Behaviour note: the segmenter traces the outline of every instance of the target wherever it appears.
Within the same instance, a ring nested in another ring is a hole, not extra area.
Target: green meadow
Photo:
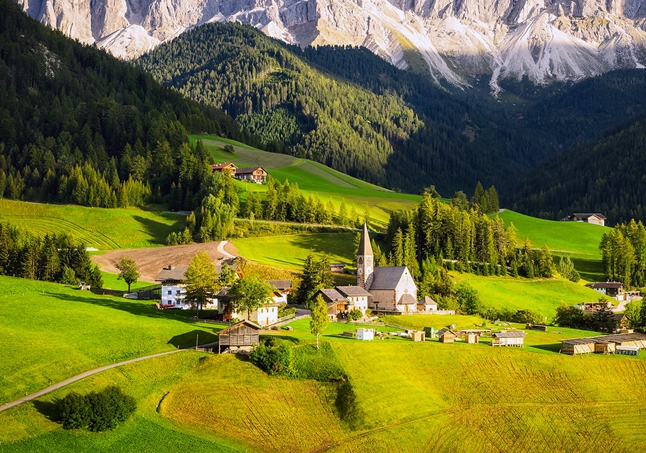
[[[0,335],[3,347],[0,358],[0,405],[91,369],[141,356],[194,345],[198,334],[202,344],[215,339],[213,325],[200,325],[187,321],[192,312],[185,311],[157,311],[152,308],[152,301],[137,301],[117,297],[97,295],[91,292],[57,284],[0,276],[0,286],[2,290],[0,297]]]
[[[509,277],[486,277],[469,274],[461,274],[452,272],[455,282],[466,282],[476,290],[484,306],[514,310],[528,309],[538,313],[551,320],[554,316],[557,308],[563,303],[570,305],[598,300],[599,293],[580,284],[576,284],[565,280],[553,279],[538,279],[534,280],[522,279],[516,279]]]
[[[323,336],[324,346],[317,354],[306,319],[291,323],[294,330],[269,333],[293,344],[295,354],[324,362],[345,375],[346,383],[268,376],[242,357],[185,352],[130,365],[93,376],[28,404],[0,413],[0,449],[4,452],[124,451],[207,452],[400,452],[423,451],[488,452],[511,451],[553,452],[642,451],[646,446],[640,415],[646,410],[646,391],[641,378],[646,372],[644,357],[598,356],[573,357],[557,354],[559,340],[587,333],[565,329],[551,329],[547,332],[527,332],[525,348],[493,348],[485,341],[474,346],[463,343],[443,344],[433,339],[419,344],[402,338],[364,342],[338,336],[340,332],[357,327],[330,323]],[[83,393],[100,389],[114,383],[136,398],[139,406],[133,418],[114,431],[101,434],[63,430],[55,421],[54,402],[73,390]],[[432,315],[397,317],[412,326],[454,321],[448,317]],[[478,319],[465,317],[464,329]]]
[[[68,205],[32,203],[0,199],[0,222],[6,222],[40,236],[47,234],[68,234],[80,241],[84,242],[86,246],[104,250],[148,247],[165,245],[168,234],[178,229],[177,222],[183,221],[183,217],[148,209],[132,208],[105,209]]]
[[[223,138],[205,135],[193,135],[189,137],[194,142],[200,139],[210,151],[217,162],[232,162],[242,167],[261,166],[273,177],[283,182],[297,183],[305,195],[318,195],[324,203],[331,199],[337,210],[342,202],[346,203],[348,212],[354,207],[357,214],[362,215],[367,205],[373,225],[385,228],[391,211],[415,208],[421,199],[418,195],[396,193],[352,177],[315,162],[286,155],[266,152]],[[246,199],[244,192],[249,191],[265,192],[266,186],[239,182],[239,186],[244,189],[242,200]],[[223,147],[228,144],[233,145],[234,153],[226,152]]]

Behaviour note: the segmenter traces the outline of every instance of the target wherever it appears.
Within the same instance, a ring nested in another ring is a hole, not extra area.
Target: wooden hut
[[[259,332],[262,328],[251,321],[243,320],[219,332],[219,339],[218,352],[221,353],[223,346],[231,350],[249,350],[254,346],[259,344]]]
[[[625,347],[631,348],[646,349],[646,334],[636,333],[627,333],[625,334],[618,334],[594,337],[562,340],[562,346],[560,352],[566,354],[573,355],[589,353],[614,353]]]
[[[573,355],[591,353],[595,353],[595,347],[596,343],[593,338],[576,338],[572,339],[562,340],[562,344],[560,352],[564,354]]]
[[[466,343],[469,344],[475,344],[479,343],[479,335],[474,333],[466,333],[464,337]]]
[[[425,332],[423,331],[412,331],[411,333],[411,337],[413,342],[424,342],[425,340]]]
[[[438,337],[440,342],[445,343],[454,343],[455,339],[458,335],[446,327],[438,332]]]
[[[510,331],[506,332],[499,332],[493,333],[493,337],[492,346],[511,347],[524,347],[524,342],[525,332],[519,331]]]

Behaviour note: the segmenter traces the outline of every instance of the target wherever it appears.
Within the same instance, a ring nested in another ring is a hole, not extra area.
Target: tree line
[[[23,231],[6,224],[0,223],[0,275],[2,275],[69,284],[77,284],[81,279],[95,288],[102,288],[103,282],[99,267],[92,263],[84,244],[75,242],[72,238],[66,235],[46,235],[42,238],[35,237]]]
[[[599,246],[601,253],[605,274],[608,280],[621,282],[627,287],[643,287],[646,283],[646,229],[641,221],[637,222],[633,219],[628,224],[622,223],[611,229],[603,235]]]
[[[248,140],[231,117],[212,107],[203,106],[156,82],[152,76],[95,48],[78,43],[28,17],[15,2],[3,0],[0,4],[0,148],[0,197],[53,202],[62,202],[101,207],[140,205],[152,201],[169,203],[172,209],[193,209],[201,201],[196,199],[210,157],[203,147],[191,145],[186,131],[218,134],[241,140]]]

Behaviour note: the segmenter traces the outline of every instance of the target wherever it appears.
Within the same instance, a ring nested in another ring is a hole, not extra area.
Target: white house
[[[331,320],[335,321],[340,318],[346,318],[350,311],[356,309],[360,311],[364,317],[371,297],[369,292],[358,286],[338,286],[333,289],[321,289],[320,293],[328,306],[328,315]]]
[[[167,267],[163,268],[154,281],[161,283],[161,307],[168,309],[187,309],[191,307],[183,302],[186,294],[185,281],[185,275],[187,270],[187,266],[168,265]]]
[[[232,318],[240,320],[247,320],[255,323],[261,326],[270,326],[278,321],[278,313],[279,309],[282,304],[270,303],[248,313],[247,311],[233,312],[231,314]]]
[[[562,221],[568,221],[581,222],[603,226],[605,225],[605,221],[607,218],[603,215],[599,213],[573,213],[573,214],[562,219]]]

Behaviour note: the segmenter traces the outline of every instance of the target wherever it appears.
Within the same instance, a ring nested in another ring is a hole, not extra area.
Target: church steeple
[[[364,225],[357,253],[357,285],[367,290],[369,289],[372,282],[374,267],[374,258],[367,225],[365,222]]]

